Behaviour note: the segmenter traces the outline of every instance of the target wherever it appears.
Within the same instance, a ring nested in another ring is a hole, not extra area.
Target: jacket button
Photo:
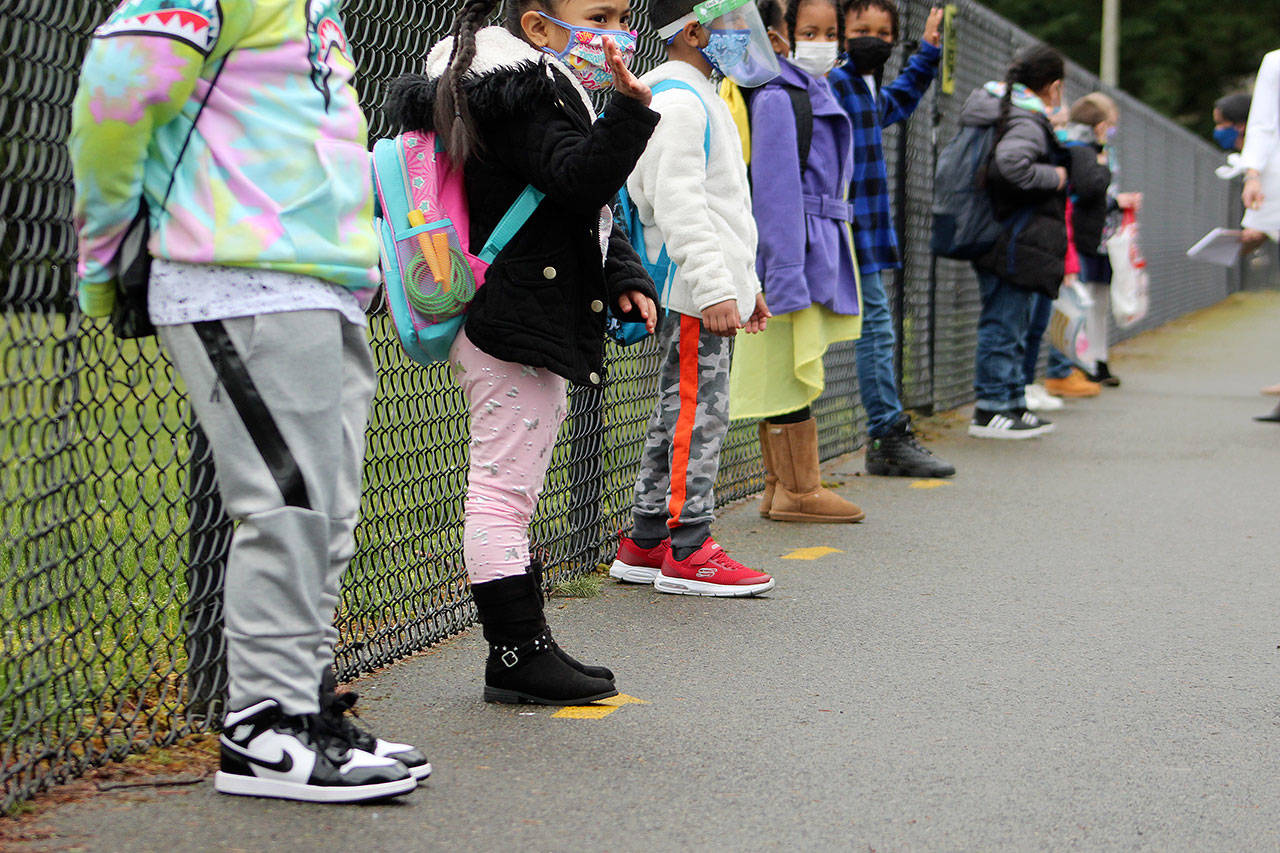
[[[591,384],[596,385],[600,384],[600,376],[595,372],[591,372],[588,377]]]
[[[590,305],[591,310],[595,313],[599,313],[603,311],[604,305],[601,300],[593,300]]]
[[[552,266],[547,266],[542,270],[543,277],[548,280],[552,280],[556,278],[557,274],[557,270]]]

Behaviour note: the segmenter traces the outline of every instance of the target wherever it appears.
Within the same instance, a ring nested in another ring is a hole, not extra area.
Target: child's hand
[[[756,333],[764,331],[767,325],[767,320],[773,316],[767,306],[763,293],[757,293],[755,303],[755,308],[751,316],[748,320],[744,328],[745,333]]]
[[[944,9],[937,7],[932,7],[928,16],[925,29],[921,40],[937,47],[941,46],[941,27],[944,17]]]
[[[1054,168],[1058,178],[1058,182],[1057,189],[1060,190],[1066,188],[1069,178],[1068,172],[1065,167],[1059,166]]]
[[[623,293],[618,299],[618,306],[622,314],[626,314],[634,308],[638,310],[645,323],[646,329],[651,335],[655,330],[658,312],[654,300],[640,291],[630,290]]]
[[[650,88],[638,80],[624,64],[621,52],[612,38],[606,36],[603,40],[606,62],[613,75],[613,86],[616,91],[625,96],[637,100],[646,107],[651,103],[652,94]]]
[[[1143,197],[1141,193],[1119,193],[1116,197],[1117,205],[1123,210],[1131,210],[1136,213],[1140,211],[1142,206]]]
[[[705,327],[714,334],[724,337],[733,337],[742,326],[741,320],[735,299],[729,299],[705,308],[701,313],[702,322]]]

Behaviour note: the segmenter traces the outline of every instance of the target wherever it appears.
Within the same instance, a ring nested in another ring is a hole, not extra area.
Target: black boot
[[[563,661],[575,669],[590,677],[614,681],[614,674],[608,667],[588,665],[581,663],[567,653],[552,640],[553,650]],[[527,571],[533,577],[534,583],[539,595],[539,600],[545,611],[545,597],[543,589],[543,567],[540,561],[532,558]]]
[[[866,470],[871,475],[935,478],[949,477],[955,474],[955,467],[937,458],[917,441],[911,427],[910,418],[904,413],[885,435],[870,440],[866,453]]]
[[[1119,387],[1121,383],[1119,378],[1110,373],[1108,363],[1100,360],[1096,362],[1096,366],[1094,372],[1089,374],[1089,378],[1093,381],[1108,387]]]
[[[489,702],[524,703],[550,705],[573,705],[587,703],[617,695],[617,690],[612,681],[588,676],[571,666],[555,653],[555,644],[544,619],[541,592],[530,573],[526,573],[473,585],[472,590],[485,637],[489,643],[489,656],[486,664],[484,699]]]

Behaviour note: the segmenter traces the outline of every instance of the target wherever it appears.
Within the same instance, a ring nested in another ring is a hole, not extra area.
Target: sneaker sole
[[[945,472],[931,471],[926,471],[882,464],[868,464],[865,469],[869,475],[878,476],[888,476],[918,478],[946,478],[952,476],[956,473],[954,469]]]
[[[659,568],[639,566],[628,564],[620,560],[615,560],[609,571],[609,577],[625,583],[642,584],[651,584],[660,572]]]
[[[407,766],[407,768],[415,780],[420,782],[425,780],[430,777],[433,770],[430,762],[416,767]]]
[[[716,597],[752,597],[768,591],[774,588],[776,580],[772,578],[764,583],[749,585],[724,585],[698,581],[679,579],[660,575],[654,582],[654,589],[664,593]]]
[[[493,703],[514,704],[532,704],[550,706],[571,706],[582,705],[619,695],[616,689],[591,696],[559,700],[538,697],[518,691],[497,688],[486,685],[484,689],[484,701]]]
[[[1011,440],[1023,440],[1037,437],[1053,431],[1055,425],[1049,424],[1030,429],[1016,430],[994,428],[970,424],[968,428],[968,436],[979,438]]]
[[[409,793],[417,787],[419,779],[411,776],[401,780],[371,785],[345,787],[335,786],[318,786],[226,772],[220,770],[215,774],[214,789],[224,794],[273,798],[316,803],[336,803],[359,802],[389,798]]]

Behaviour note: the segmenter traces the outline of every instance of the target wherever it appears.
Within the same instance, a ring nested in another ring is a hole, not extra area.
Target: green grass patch
[[[552,596],[571,598],[591,598],[599,596],[601,592],[602,581],[600,575],[593,573],[564,578],[552,586]]]

